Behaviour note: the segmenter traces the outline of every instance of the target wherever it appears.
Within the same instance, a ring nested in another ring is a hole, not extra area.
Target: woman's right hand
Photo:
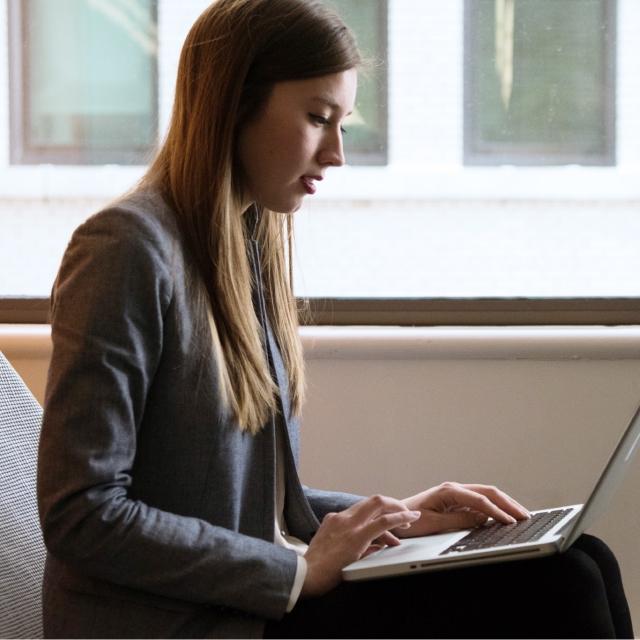
[[[330,513],[326,515],[312,540],[304,557],[307,563],[307,573],[301,593],[302,597],[320,596],[340,584],[342,568],[366,555],[374,544],[394,546],[400,544],[398,538],[391,533],[391,529],[408,527],[421,516],[421,512],[410,510],[402,501],[380,495],[376,495],[365,499],[338,513]]]

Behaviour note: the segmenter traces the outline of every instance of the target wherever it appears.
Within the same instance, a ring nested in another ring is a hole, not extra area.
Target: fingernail
[[[419,511],[412,511],[412,516],[413,514],[416,518],[421,516],[421,512]]]

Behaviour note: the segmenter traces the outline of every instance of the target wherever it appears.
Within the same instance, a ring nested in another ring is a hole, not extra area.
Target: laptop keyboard
[[[529,519],[506,525],[492,521],[493,522],[477,528],[439,554],[444,555],[449,553],[482,549],[499,546],[510,545],[538,540],[572,509],[557,509],[533,514]]]

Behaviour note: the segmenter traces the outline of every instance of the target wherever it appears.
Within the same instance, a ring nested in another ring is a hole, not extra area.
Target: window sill
[[[307,326],[299,329],[307,360],[342,359],[384,360],[389,359],[412,360],[640,360],[640,326],[616,327],[408,327],[331,327]],[[27,359],[49,358],[51,350],[51,331],[49,325],[13,325],[0,325],[0,350],[10,358]]]

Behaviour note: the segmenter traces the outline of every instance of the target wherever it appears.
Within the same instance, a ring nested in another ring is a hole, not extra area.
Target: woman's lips
[[[317,188],[315,182],[317,180],[321,180],[323,177],[315,176],[302,176],[301,181],[306,192],[310,195],[315,194]]]

